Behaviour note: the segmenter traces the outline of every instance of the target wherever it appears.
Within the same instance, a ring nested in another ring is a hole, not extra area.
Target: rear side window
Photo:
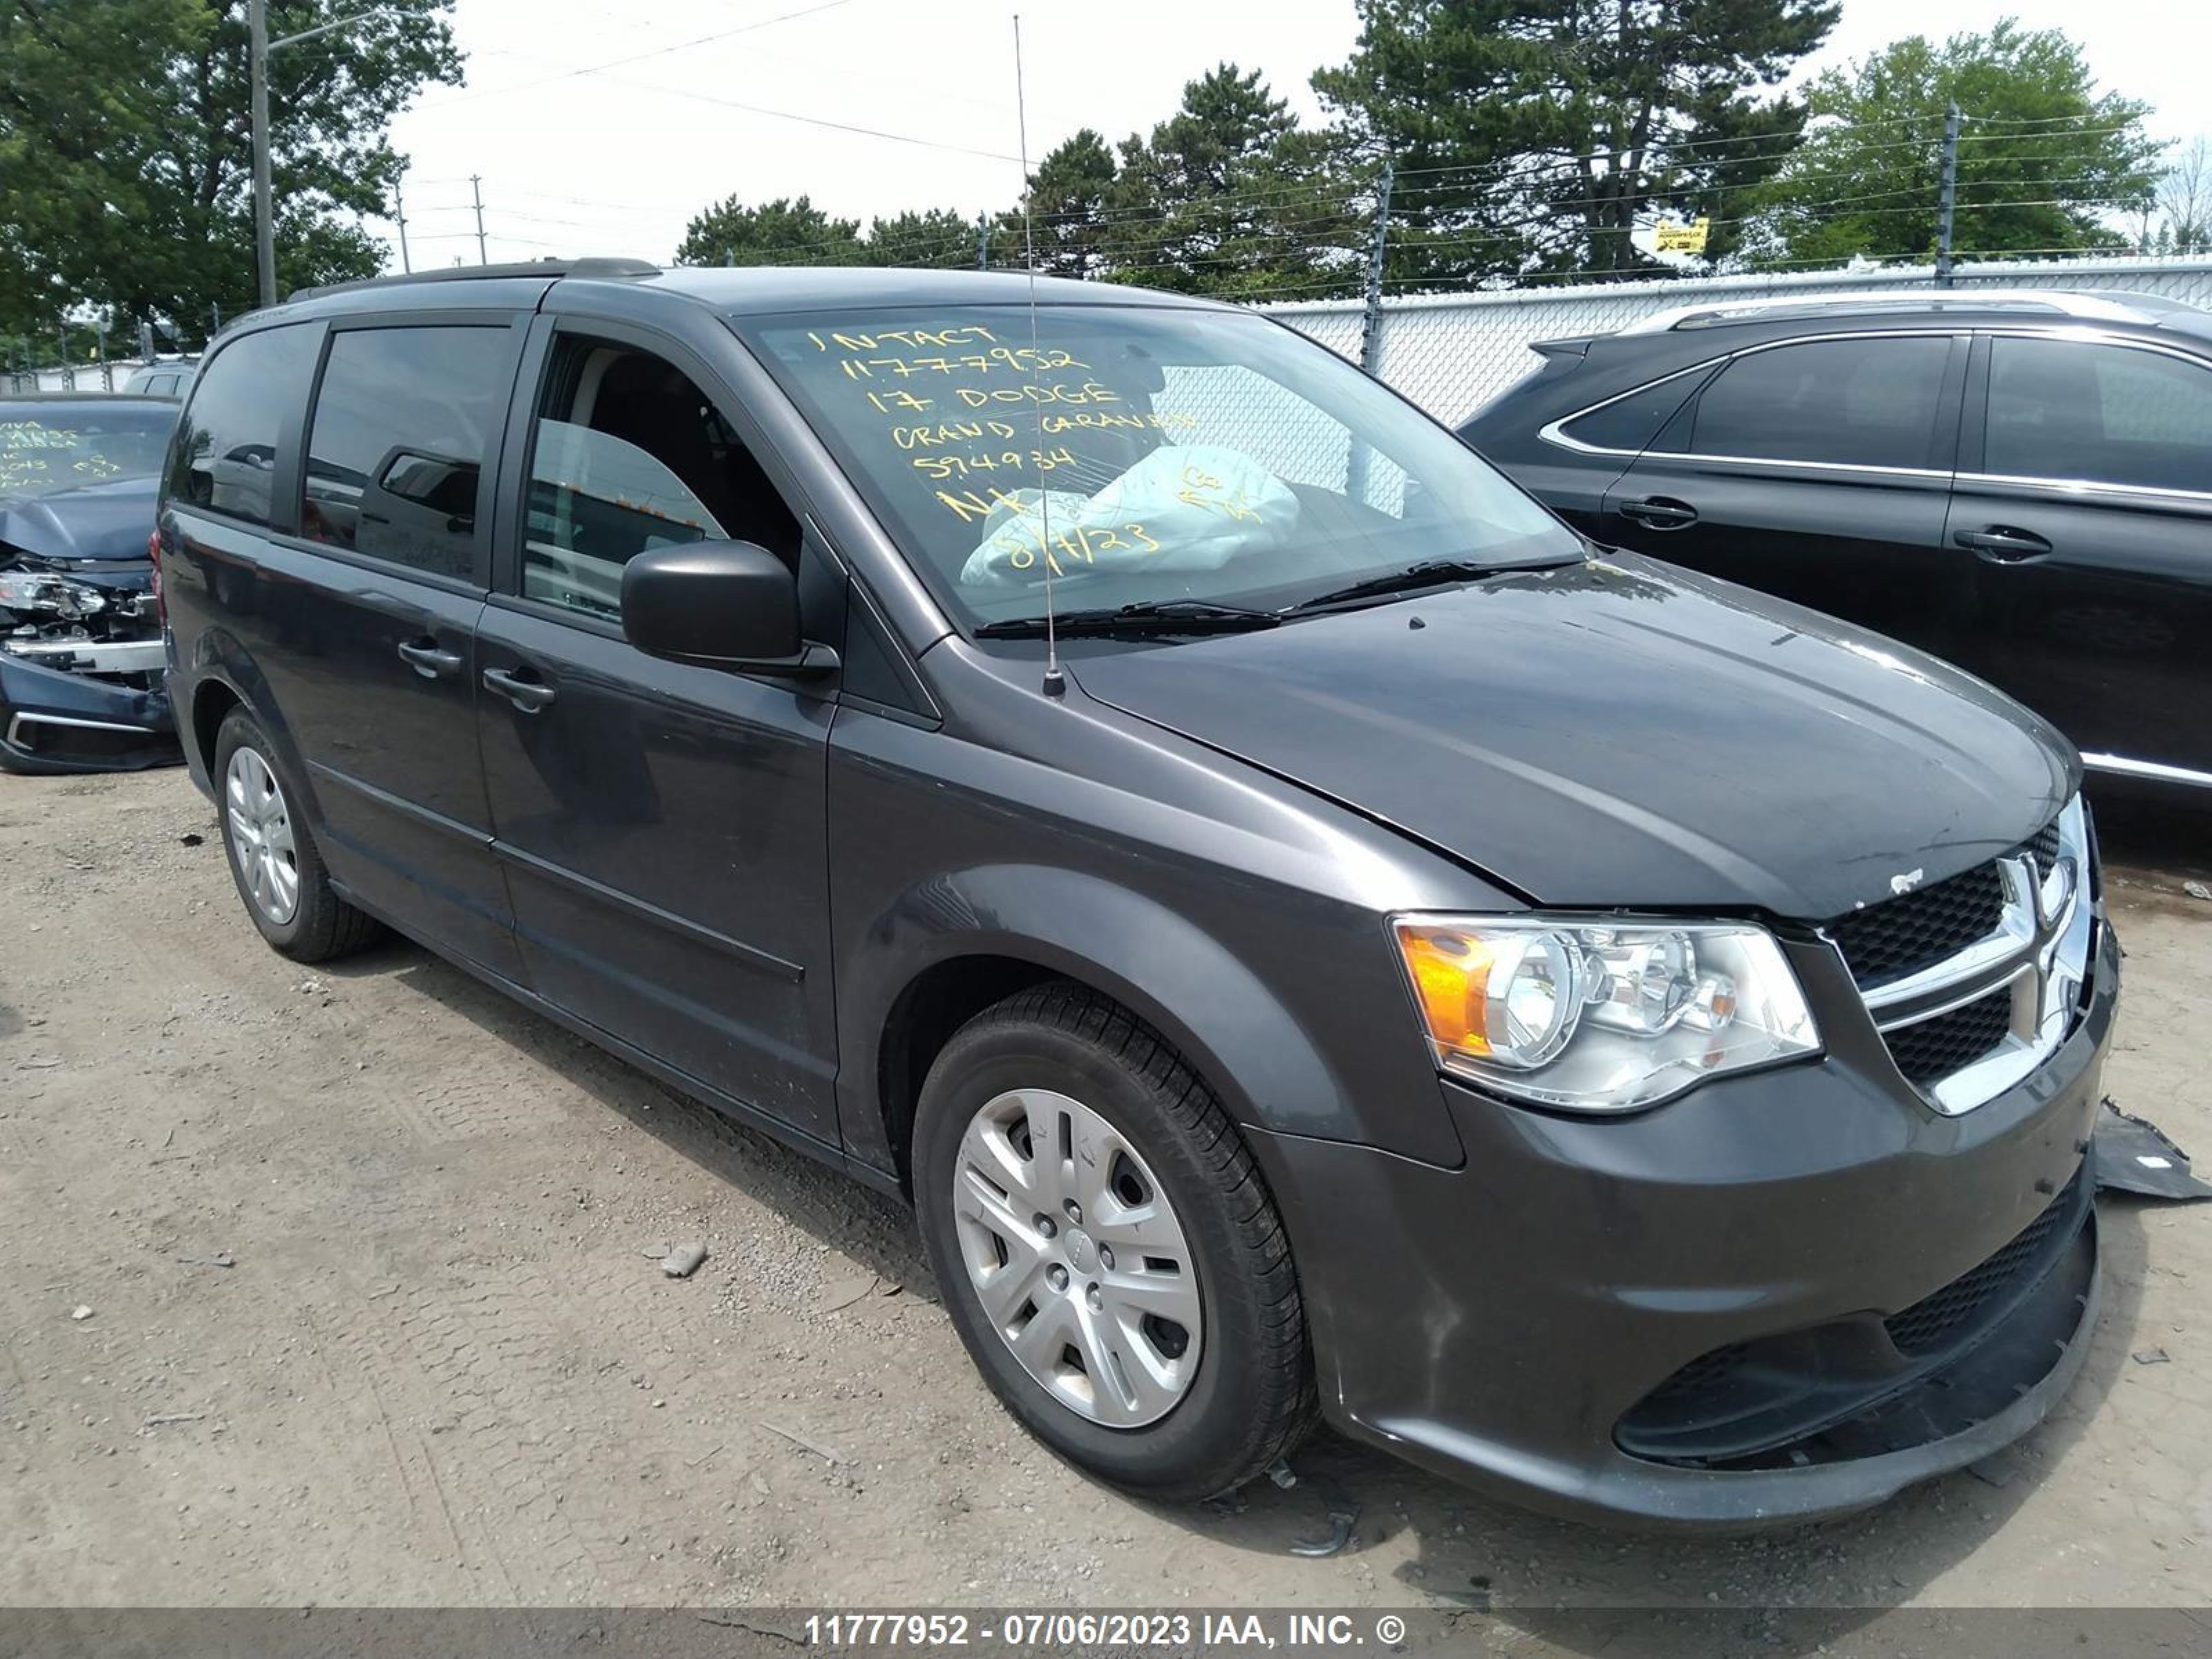
[[[2064,340],[1998,337],[1991,342],[1985,470],[1996,475],[2106,483],[2140,488],[2212,491],[2212,371],[2159,352]]]
[[[1808,342],[1749,353],[1731,362],[1699,398],[1690,444],[1701,455],[1890,468],[1927,468],[1930,464],[1950,343],[1947,337],[1926,337]]]
[[[311,421],[301,531],[306,538],[413,570],[467,580],[478,575],[478,494],[491,443],[507,410],[514,338],[507,327],[427,326],[350,330],[334,333]]]
[[[283,422],[305,403],[320,329],[304,324],[279,326],[241,336],[213,356],[199,377],[173,453],[167,489],[173,499],[262,526],[272,523],[272,490],[278,437]]]
[[[1695,370],[1644,388],[1561,423],[1560,433],[1576,441],[1597,448],[1640,453],[1652,443],[1664,426],[1700,383],[1704,375]]]

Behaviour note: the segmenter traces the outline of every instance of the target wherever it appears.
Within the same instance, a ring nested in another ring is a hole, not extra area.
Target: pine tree
[[[1708,214],[1773,170],[1793,143],[1804,114],[1799,101],[1771,93],[1793,65],[1822,43],[1839,13],[1832,0],[1358,0],[1362,28],[1351,59],[1314,76],[1313,86],[1357,137],[1390,155],[1397,181],[1390,275],[1397,284],[1522,278],[1545,273],[1650,274],[1654,265],[1632,246],[1632,231],[1664,210]],[[1728,226],[1720,223],[1709,258],[1726,254]]]

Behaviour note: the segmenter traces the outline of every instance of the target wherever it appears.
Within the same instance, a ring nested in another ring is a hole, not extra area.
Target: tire
[[[267,942],[283,956],[304,963],[323,962],[357,951],[383,936],[382,925],[336,896],[299,805],[304,794],[285,769],[260,726],[243,708],[234,708],[218,728],[212,775],[218,799],[218,818],[230,871],[247,914]]]
[[[1112,1484],[1154,1500],[1194,1501],[1229,1492],[1267,1470],[1304,1438],[1317,1416],[1304,1314],[1285,1228],[1248,1150],[1218,1100],[1167,1042],[1109,999],[1059,981],[1021,992],[980,1014],[951,1038],[929,1071],[917,1106],[913,1165],[921,1231],[947,1310],[978,1367],[1005,1407],[1059,1455]],[[1049,1231],[1035,1221],[1056,1200],[1065,1212]]]

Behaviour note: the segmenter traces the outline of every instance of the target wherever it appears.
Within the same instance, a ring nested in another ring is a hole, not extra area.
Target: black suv
[[[2212,678],[2203,662],[2212,605],[2212,313],[2129,293],[1959,291],[1710,305],[1668,313],[1618,333],[1539,343],[1542,367],[1469,420],[1462,436],[1595,540],[1717,574],[1864,624],[1959,664],[2046,714],[2080,746],[2090,770],[2212,788]]]
[[[173,699],[250,920],[279,951],[315,961],[394,926],[523,1002],[724,1111],[913,1201],[949,1316],[1006,1406],[1066,1457],[1140,1492],[1195,1498],[1266,1470],[1318,1417],[1421,1462],[1554,1508],[1639,1519],[1733,1523],[1848,1510],[2007,1443],[2051,1410],[2083,1358],[2098,1285],[2084,1158],[2118,982],[2074,753],[2042,722],[1973,680],[1813,614],[1589,544],[1411,405],[1293,331],[1240,309],[1105,285],[902,271],[659,270],[616,262],[378,283],[295,300],[234,325],[209,356],[186,408],[159,521]]]

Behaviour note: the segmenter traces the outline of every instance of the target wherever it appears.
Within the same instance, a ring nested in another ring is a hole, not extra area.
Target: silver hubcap
[[[963,1135],[952,1196],[963,1261],[984,1315],[1031,1377],[1083,1418],[1115,1428],[1136,1428],[1164,1418],[1189,1389],[1201,1358],[1201,1310],[1194,1259],[1171,1202],[1142,1158],[1107,1120],[1072,1097],[1045,1091],[1019,1090],[1000,1095],[978,1110]]]
[[[257,751],[243,746],[234,751],[226,769],[225,806],[232,853],[243,882],[256,908],[272,924],[287,924],[296,910],[299,894],[299,872],[295,843],[285,798],[272,769]]]

